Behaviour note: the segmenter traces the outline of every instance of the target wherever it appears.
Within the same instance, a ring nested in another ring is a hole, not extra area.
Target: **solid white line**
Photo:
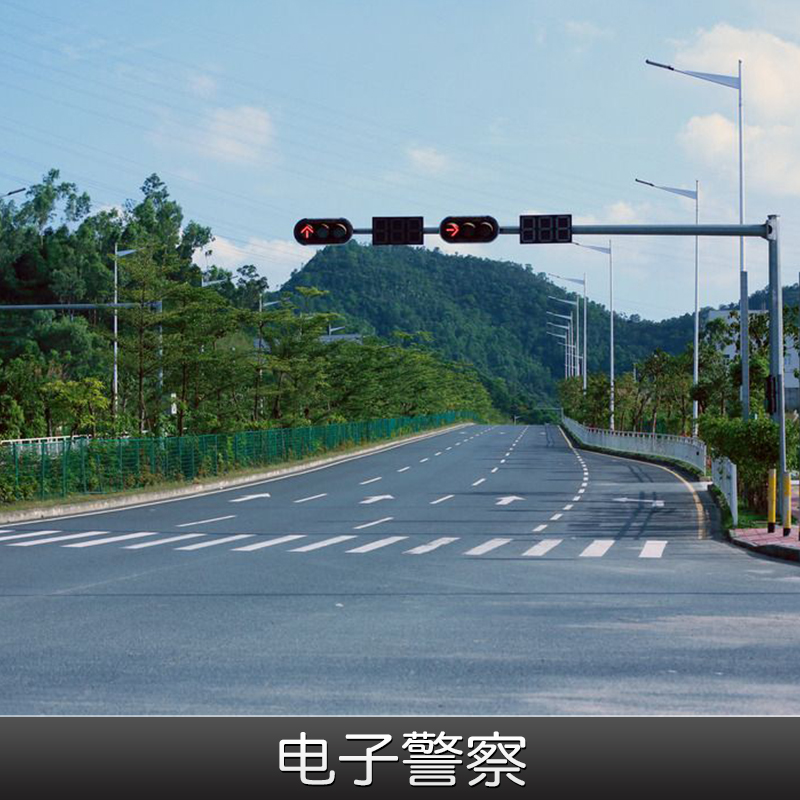
[[[402,473],[411,469],[411,468],[412,467],[408,466],[397,470],[398,473]]]
[[[534,528],[532,532],[537,533],[542,532],[543,530],[547,528],[547,524],[541,524]]]
[[[429,458],[426,457],[426,458],[421,459],[419,463],[425,463],[430,460],[429,459]]]
[[[639,557],[644,558],[661,558],[667,545],[667,541],[650,540],[646,542],[640,553]]]
[[[433,505],[441,503],[445,501],[454,497],[454,496],[455,495],[451,494],[439,498],[436,500],[430,502],[431,505]]]
[[[361,484],[358,485],[366,485],[382,480],[382,476],[381,478],[380,476],[375,478],[366,480],[359,483]]]
[[[481,555],[504,545],[512,541],[510,538],[494,538],[465,552],[464,555]]]
[[[0,541],[4,541],[25,538],[30,538],[38,536],[60,533],[60,530],[45,530],[43,531],[37,531],[32,533],[18,534],[10,536],[3,536]]]
[[[109,533],[108,531],[93,531],[82,533],[43,539],[38,539],[33,541],[19,542],[11,542],[8,546],[26,547],[80,538],[85,538],[98,536]]]
[[[217,538],[195,544],[177,548],[175,548],[176,550],[187,551],[192,551],[208,547],[215,546],[238,540],[245,538],[252,538],[255,534],[241,534],[221,538]]]
[[[141,549],[193,538],[205,537],[207,534],[197,533],[191,534],[184,534],[162,539],[126,546],[122,549]]]
[[[290,550],[289,552],[308,552],[326,547],[335,544],[352,539],[357,537],[353,535],[343,535],[320,541],[298,548]]]
[[[299,539],[305,537],[305,535],[290,535],[286,536],[280,537],[257,542],[252,544],[231,549],[234,551],[239,552],[249,552]]]
[[[374,526],[394,519],[393,517],[387,517],[378,520],[357,526],[352,529],[359,530]]]
[[[235,518],[236,515],[229,515],[221,517],[208,519],[192,522],[179,524],[175,526],[179,528],[184,527],[188,527],[222,521]]]
[[[611,539],[597,539],[579,554],[580,557],[602,557],[613,545],[615,540]]]
[[[566,504],[568,505],[564,506],[562,510],[565,511],[571,510],[573,507],[573,505],[571,504]]]
[[[328,493],[323,493],[300,499],[293,501],[295,503],[303,503],[314,500],[326,497]]]
[[[473,488],[474,487],[475,487],[482,484],[487,479],[483,478],[482,478],[472,483]]]
[[[538,543],[523,553],[522,556],[538,557],[543,556],[562,542],[564,540],[558,539],[548,539]]]
[[[414,554],[414,555],[427,553],[433,550],[458,540],[461,537],[444,537],[432,541],[424,545],[405,551],[405,554]]]
[[[562,513],[555,513],[550,519],[551,521],[555,521],[559,519],[563,516]]]
[[[62,547],[77,548],[82,548],[95,546],[122,541],[160,535],[160,532],[141,532],[137,533],[108,537],[64,545]]]
[[[394,536],[389,538],[380,539],[353,549],[347,550],[346,553],[366,553],[395,543],[408,538],[407,536]]]

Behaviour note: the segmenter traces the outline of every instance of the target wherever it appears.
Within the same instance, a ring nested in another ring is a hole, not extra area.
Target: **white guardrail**
[[[587,445],[620,452],[664,457],[693,466],[704,474],[708,472],[707,445],[700,438],[660,434],[654,434],[624,431],[615,431],[587,427],[563,415],[562,424],[576,439]],[[735,464],[723,456],[711,461],[711,473],[713,482],[724,496],[732,514],[734,526],[738,523],[737,473]]]

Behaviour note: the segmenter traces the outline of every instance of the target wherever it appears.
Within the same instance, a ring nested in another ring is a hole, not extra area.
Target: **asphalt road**
[[[795,564],[764,560],[718,539],[716,514],[704,488],[660,466],[573,449],[556,427],[470,426],[313,471],[186,499],[2,528],[0,536],[0,714],[433,714],[800,713],[800,572]]]

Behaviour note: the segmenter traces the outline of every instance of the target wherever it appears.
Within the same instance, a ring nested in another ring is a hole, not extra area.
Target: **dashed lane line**
[[[380,477],[377,477],[360,482],[359,486],[360,485],[366,485],[382,480],[382,476],[378,476]]]
[[[481,478],[472,483],[472,486],[475,487],[480,485],[486,481],[486,479],[485,478]]]
[[[292,501],[297,504],[303,503],[323,498],[328,496],[327,493],[323,493],[303,498]]]
[[[562,513],[556,513],[549,519],[552,521],[556,521],[560,519],[563,515]]]
[[[353,530],[361,530],[367,528],[390,521],[394,519],[393,517],[386,517],[377,520],[354,527]]]
[[[407,471],[411,469],[410,465],[405,467],[397,470],[398,473],[402,473]]]
[[[435,505],[446,501],[453,498],[456,495],[450,494],[441,497],[435,500],[430,502],[431,505]]]
[[[541,524],[534,528],[532,532],[537,533],[541,532],[547,528],[547,524],[545,523],[546,524]]]
[[[179,524],[175,526],[179,528],[188,527],[193,527],[199,525],[208,524],[225,520],[234,519],[236,515],[229,515],[225,516],[197,521]]]

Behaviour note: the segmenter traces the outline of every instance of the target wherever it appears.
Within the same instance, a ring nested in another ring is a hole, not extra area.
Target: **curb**
[[[290,466],[254,474],[243,477],[226,479],[167,490],[145,492],[103,500],[78,502],[68,505],[29,509],[8,514],[0,514],[0,524],[4,525],[22,522],[41,520],[95,511],[102,511],[167,500],[178,499],[231,488],[255,485],[271,479],[321,468],[387,450],[406,444],[440,435],[475,423],[468,422],[453,425],[419,434],[414,434],[380,444],[354,450],[334,456],[307,461]]]
[[[800,548],[794,548],[788,547],[778,544],[756,544],[742,538],[737,537],[732,531],[729,534],[729,540],[731,544],[740,547],[756,554],[792,562],[800,562]]]

